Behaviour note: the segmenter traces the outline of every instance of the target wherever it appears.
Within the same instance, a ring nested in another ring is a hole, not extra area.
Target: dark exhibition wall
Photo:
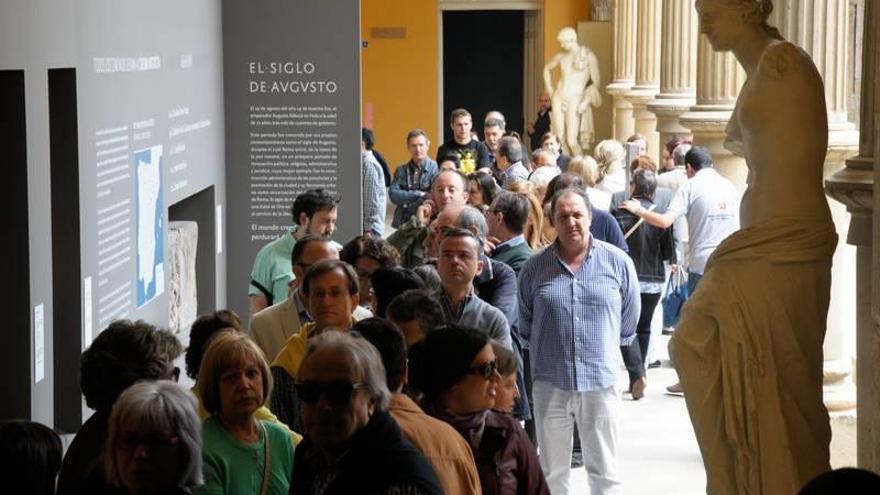
[[[7,159],[7,192],[2,199],[7,236],[5,251],[12,276],[4,303],[11,318],[0,363],[10,393],[0,405],[0,418],[28,418],[74,432],[89,412],[82,404],[77,377],[79,354],[114,318],[141,319],[174,330],[187,327],[197,313],[225,306],[247,314],[247,282],[254,253],[266,240],[290,227],[289,200],[304,188],[327,185],[343,198],[339,239],[354,236],[359,228],[360,195],[358,142],[360,107],[358,2],[291,2],[218,2],[214,0],[123,2],[108,0],[0,0],[0,130]],[[265,73],[271,62],[280,63],[275,74]],[[318,93],[310,82],[323,82],[323,91]]]

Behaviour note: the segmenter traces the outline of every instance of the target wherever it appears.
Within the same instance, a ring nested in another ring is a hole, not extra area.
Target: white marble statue
[[[716,51],[731,51],[748,74],[727,129],[727,148],[744,157],[749,168],[748,186],[741,203],[741,230],[728,237],[711,256],[704,276],[684,310],[670,346],[706,468],[709,493],[716,495],[795,493],[813,477],[829,469],[830,426],[822,392],[823,343],[830,294],[831,262],[837,239],[823,190],[823,164],[828,138],[823,83],[809,55],[784,39],[765,22],[773,8],[771,0],[696,0],[701,30]]]
[[[597,58],[589,48],[578,44],[576,31],[570,27],[561,28],[557,38],[562,48],[561,52],[553,56],[544,68],[543,74],[546,92],[551,96],[551,131],[561,139],[563,151],[570,156],[579,156],[591,149],[594,139],[594,129],[592,108],[601,105],[601,96],[598,89],[600,82],[600,75]],[[555,89],[552,85],[552,71],[560,67],[560,77]]]

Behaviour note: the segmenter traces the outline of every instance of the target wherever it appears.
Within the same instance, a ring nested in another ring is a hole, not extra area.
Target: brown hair
[[[262,377],[263,395],[261,404],[265,405],[270,396],[273,384],[271,373],[264,354],[257,344],[246,335],[242,333],[224,331],[217,335],[211,342],[203,358],[199,372],[199,379],[196,385],[199,396],[206,411],[212,414],[218,415],[222,412],[219,388],[221,376],[228,370],[238,366],[248,358],[253,359],[260,370]]]
[[[530,207],[524,234],[529,246],[534,250],[541,248],[546,244],[542,240],[542,236],[544,216],[541,203],[533,191],[534,186],[531,182],[525,181],[516,181],[509,185],[509,191],[524,195],[529,201],[531,208]]]

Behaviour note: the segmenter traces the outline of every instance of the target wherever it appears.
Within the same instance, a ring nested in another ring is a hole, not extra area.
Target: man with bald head
[[[430,198],[424,201],[410,218],[405,222],[388,238],[388,242],[397,249],[401,256],[401,264],[407,268],[411,268],[424,264],[426,256],[424,243],[429,234],[429,225],[438,215],[441,210],[449,205],[465,206],[469,195],[468,180],[463,174],[454,170],[443,170],[436,176],[431,186]]]
[[[307,234],[295,244],[291,256],[292,269],[295,277],[289,284],[290,289],[289,296],[281,302],[257,312],[251,319],[249,332],[251,337],[263,351],[270,362],[278,353],[292,335],[298,332],[305,323],[313,321],[308,309],[308,303],[300,288],[300,283],[307,269],[320,261],[329,259],[336,260],[340,258],[338,252],[329,239],[319,235]],[[353,314],[358,320],[372,316],[366,308],[358,307]]]

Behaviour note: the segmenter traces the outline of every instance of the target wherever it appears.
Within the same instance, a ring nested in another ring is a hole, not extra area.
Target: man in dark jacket
[[[528,220],[530,205],[527,196],[517,193],[504,191],[495,198],[486,215],[489,232],[488,241],[494,246],[490,252],[490,256],[495,260],[503,262],[512,268],[517,274],[522,265],[532,254],[532,250],[526,241],[524,234],[525,227]]]
[[[391,395],[387,385],[384,368],[378,351],[364,339],[346,332],[328,331],[310,339],[298,373],[296,388],[301,401],[304,439],[296,449],[293,475],[290,488],[290,494],[312,493],[316,486],[324,487],[323,494],[377,493],[438,494],[444,493],[429,462],[403,437],[399,428],[387,411]]]

